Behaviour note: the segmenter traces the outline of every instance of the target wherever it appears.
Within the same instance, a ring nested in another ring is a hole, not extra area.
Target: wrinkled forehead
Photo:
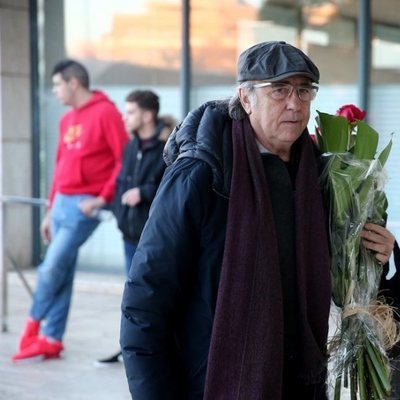
[[[281,80],[273,81],[274,84],[282,84],[301,85],[308,85],[315,84],[312,79],[306,76],[302,75],[295,75],[288,77]],[[269,81],[254,81],[254,83],[258,83],[267,82]]]

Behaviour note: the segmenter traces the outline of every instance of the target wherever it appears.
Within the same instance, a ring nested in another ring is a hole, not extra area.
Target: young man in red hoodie
[[[111,202],[114,194],[116,177],[120,168],[123,149],[128,140],[121,114],[103,92],[89,90],[89,75],[84,66],[73,60],[62,60],[54,67],[52,77],[54,94],[61,104],[70,106],[71,110],[64,115],[60,122],[59,138],[54,173],[49,198],[49,207],[40,229],[43,240],[49,244],[45,258],[38,268],[37,284],[30,313],[18,345],[18,351],[13,357],[14,361],[36,357],[42,359],[58,357],[63,349],[62,339],[65,331],[72,292],[74,274],[79,248],[88,238],[99,224],[99,220],[93,216],[96,211]]]

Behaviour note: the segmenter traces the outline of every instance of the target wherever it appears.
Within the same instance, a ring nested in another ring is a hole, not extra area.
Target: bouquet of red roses
[[[316,139],[323,154],[324,166],[322,177],[324,192],[330,204],[329,225],[331,252],[332,297],[341,317],[341,325],[330,342],[329,346],[331,371],[335,389],[334,399],[339,400],[342,386],[349,387],[352,400],[384,399],[390,393],[390,369],[386,351],[397,341],[398,335],[391,307],[378,297],[379,286],[382,268],[372,253],[361,246],[361,232],[366,222],[371,222],[382,225],[386,224],[387,199],[383,190],[386,176],[383,168],[391,149],[391,141],[376,159],[379,135],[374,129],[364,122],[365,112],[352,105],[345,105],[334,115],[318,112]]]

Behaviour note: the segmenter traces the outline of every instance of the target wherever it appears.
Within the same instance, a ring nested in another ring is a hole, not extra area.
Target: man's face
[[[124,121],[126,131],[131,134],[134,132],[138,132],[144,125],[144,115],[145,111],[140,108],[136,102],[125,102],[125,111],[123,119]]]
[[[258,140],[269,150],[276,153],[274,150],[288,148],[296,141],[306,127],[310,117],[310,102],[305,102],[299,99],[296,90],[293,90],[292,94],[283,100],[275,100],[268,95],[271,93],[272,88],[268,86],[267,87],[255,88],[256,101],[249,105],[250,109],[246,110],[249,115],[250,122],[256,134]],[[288,83],[294,86],[301,85],[310,85],[310,80],[302,76],[295,76],[284,80],[282,83]]]
[[[70,83],[66,81],[62,78],[61,74],[57,73],[52,78],[53,86],[52,91],[55,96],[60,103],[66,105],[71,105],[74,92]]]

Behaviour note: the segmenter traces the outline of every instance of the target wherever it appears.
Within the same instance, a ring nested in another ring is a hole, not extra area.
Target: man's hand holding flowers
[[[375,253],[375,257],[379,263],[384,264],[388,262],[392,253],[394,248],[395,238],[390,231],[386,228],[376,224],[370,223],[366,223],[362,232],[361,231],[361,236],[363,239],[362,243],[366,249],[373,251]]]

